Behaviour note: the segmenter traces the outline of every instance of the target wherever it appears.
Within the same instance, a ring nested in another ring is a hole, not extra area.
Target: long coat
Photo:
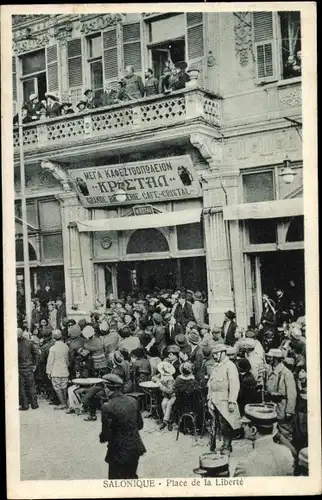
[[[231,426],[234,430],[240,428],[240,415],[237,401],[240,385],[238,371],[236,365],[226,357],[220,363],[215,365],[208,382],[208,398]],[[228,412],[228,402],[236,403],[235,404],[234,412]]]
[[[286,446],[278,444],[273,441],[272,436],[266,436],[255,441],[253,450],[245,456],[245,457],[237,466],[234,473],[234,477],[253,477],[272,476],[293,476],[293,469],[294,461],[291,452]]]
[[[237,326],[236,322],[232,320],[229,325],[227,332],[225,334],[225,326],[227,322],[227,320],[226,319],[223,323],[222,328],[222,335],[224,339],[224,343],[227,345],[232,346],[234,345],[236,341],[235,334]]]
[[[193,311],[192,306],[189,302],[186,301],[183,308],[179,302],[174,308],[172,313],[178,323],[179,323],[185,328],[189,321],[196,321]]]
[[[295,414],[295,410],[297,394],[296,386],[293,374],[286,366],[281,363],[273,369],[270,365],[268,368],[266,382],[266,388],[269,393],[276,392],[282,395],[283,399],[276,404],[277,418],[279,420],[285,420],[286,413],[294,415]]]
[[[108,442],[108,448],[105,460],[108,463],[116,463],[124,465],[137,459],[147,451],[141,439],[139,432],[143,427],[143,420],[139,408],[138,402],[133,398],[124,395],[117,391],[109,401],[102,406],[102,430],[100,434],[100,443]]]

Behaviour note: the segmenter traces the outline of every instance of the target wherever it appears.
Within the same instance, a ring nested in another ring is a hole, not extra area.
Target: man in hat
[[[203,297],[201,292],[200,291],[196,291],[193,296],[194,300],[193,304],[192,305],[193,312],[197,322],[200,326],[205,322],[205,316],[207,307],[205,303],[203,301]]]
[[[63,341],[61,330],[55,330],[53,333],[53,339],[55,340],[55,344],[50,348],[46,368],[46,373],[51,381],[60,403],[57,409],[67,409],[67,389],[69,373],[69,348]]]
[[[139,459],[146,451],[145,447],[140,436],[139,432],[143,427],[143,420],[140,411],[138,402],[134,399],[123,394],[123,380],[116,375],[112,374],[104,375],[104,383],[106,395],[108,399],[107,403],[103,404],[101,412],[102,418],[102,427],[99,439],[101,443],[109,443],[105,460],[109,465],[108,479],[136,479]]]
[[[59,99],[57,95],[51,92],[46,92],[45,96],[47,101],[46,108],[46,112],[47,118],[54,118],[58,116],[60,116],[60,110]]]
[[[186,299],[186,295],[184,292],[179,296],[178,301],[174,306],[172,310],[172,314],[176,319],[176,321],[182,325],[185,329],[190,320],[191,321],[196,322],[191,303],[189,303]]]
[[[117,331],[117,327],[116,327],[115,323],[109,325],[106,321],[100,322],[99,328],[102,333],[102,341],[105,355],[108,360],[112,354],[118,349],[119,343],[121,339]]]
[[[191,352],[189,356],[189,359],[193,366],[193,372],[195,377],[197,381],[200,381],[202,377],[202,372],[203,356],[202,347],[199,345],[201,340],[199,335],[198,328],[194,327],[188,335],[188,341],[191,346]]]
[[[163,72],[159,80],[159,94],[166,94],[170,92],[171,91],[170,82],[171,71],[169,67],[167,66],[164,67]]]
[[[144,95],[145,89],[141,76],[135,74],[134,69],[132,65],[128,65],[125,69],[125,74],[123,82],[125,88],[125,92],[129,99],[133,100],[137,99],[141,99]]]
[[[29,98],[29,100],[26,106],[28,111],[28,115],[31,120],[34,121],[39,119],[40,111],[43,106],[39,101],[39,99],[38,94],[34,93],[32,93]]]
[[[205,334],[203,339],[202,342],[202,347],[207,347],[211,348],[218,344],[223,344],[224,342],[222,335],[222,330],[219,326],[214,326],[212,330]]]
[[[297,395],[296,386],[293,374],[283,363],[283,352],[279,349],[271,349],[267,354],[268,367],[266,377],[266,383],[267,399],[272,402],[276,403],[277,421],[277,427],[279,431],[286,440],[291,443],[293,439],[294,423],[295,411]]]
[[[230,310],[228,310],[225,314],[225,318],[222,327],[222,334],[224,339],[224,343],[227,345],[234,345],[236,341],[235,334],[237,326],[236,322],[234,320],[236,316],[234,312]]]
[[[284,290],[280,288],[277,288],[276,293],[275,309],[276,313],[276,326],[281,328],[284,322],[284,321],[288,321],[289,317],[289,307],[290,305],[288,300],[285,296],[284,294]]]
[[[252,338],[244,338],[241,342],[239,346],[239,350],[240,356],[248,360],[251,366],[251,371],[258,385],[263,385],[263,380],[264,372],[266,369],[266,363],[264,359],[258,355],[259,354],[255,351],[256,345],[256,341]]]
[[[215,451],[216,447],[216,442],[215,423],[218,418],[223,436],[223,445],[220,451],[223,455],[232,452],[232,444],[233,430],[237,430],[240,426],[239,423],[240,415],[237,401],[240,385],[238,371],[236,366],[226,355],[227,346],[224,344],[219,344],[212,348],[212,353],[215,363],[212,373],[208,382],[208,407],[213,420],[213,431],[211,443],[211,451]]]
[[[66,316],[66,308],[61,296],[57,296],[56,299],[57,317],[57,324],[59,328],[61,328],[61,324],[63,320]]]
[[[18,351],[18,361],[19,383],[19,403],[20,405],[19,410],[28,410],[30,403],[32,409],[38,408],[36,389],[34,374],[39,358],[39,353],[37,348],[33,342],[23,337],[23,330],[19,328],[17,329]]]
[[[183,334],[178,334],[175,338],[175,343],[180,349],[179,358],[181,362],[187,361],[188,360],[192,350],[191,346],[188,342],[187,337]]]
[[[234,473],[234,477],[252,477],[275,476],[292,476],[294,472],[294,461],[290,450],[286,447],[274,442],[273,437],[274,425],[277,419],[276,411],[273,404],[249,404],[245,406],[245,414],[242,418],[242,422],[245,432],[245,438],[253,442],[253,449],[237,466]]]

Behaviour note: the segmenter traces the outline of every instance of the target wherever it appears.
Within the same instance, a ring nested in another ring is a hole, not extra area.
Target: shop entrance
[[[266,294],[274,300],[276,296],[276,289],[279,288],[283,289],[286,297],[291,300],[301,303],[305,306],[305,275],[304,250],[291,250],[290,251],[264,252],[251,256],[252,284],[253,310],[255,313],[255,322],[258,322],[261,314],[262,306],[262,294]]]
[[[206,266],[206,261],[205,257],[192,257],[194,258],[171,259],[147,260],[118,263],[117,274],[118,295],[122,292],[129,293],[136,289],[146,292],[150,292],[156,289],[170,289],[174,290],[182,286],[194,291],[198,290],[203,291],[207,291]]]

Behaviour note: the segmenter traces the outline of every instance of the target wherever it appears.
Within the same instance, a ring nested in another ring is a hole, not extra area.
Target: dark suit
[[[48,118],[54,118],[60,116],[60,106],[57,101],[52,105],[47,105],[46,110],[46,114]]]
[[[26,106],[26,107],[28,111],[28,116],[30,120],[31,121],[38,120],[39,118],[40,111],[43,106],[40,102],[33,103],[29,102]]]
[[[185,328],[187,324],[191,321],[196,322],[191,303],[190,303],[186,301],[183,307],[182,307],[180,303],[178,303],[174,311],[174,316],[177,322],[178,323],[179,323]]]
[[[227,345],[232,346],[236,343],[235,333],[237,326],[236,322],[232,320],[229,325],[227,332],[225,334],[225,326],[228,320],[223,321],[222,330],[222,336],[224,339],[224,343]]]
[[[140,436],[139,432],[143,427],[143,422],[138,403],[135,399],[124,395],[120,392],[115,392],[107,403],[103,404],[102,409],[102,430],[100,434],[100,443],[108,442],[108,448],[105,460],[109,465],[108,479],[133,479],[138,478],[136,474],[139,458],[146,450]]]
[[[168,325],[166,326],[166,330],[165,332],[167,345],[173,345],[175,344],[175,340],[176,335],[180,334],[184,334],[184,329],[181,324],[176,323],[175,325]]]
[[[202,349],[199,345],[192,353],[189,357],[190,362],[193,363],[194,369],[194,374],[197,381],[201,380],[202,376],[202,369],[204,357],[203,354]]]

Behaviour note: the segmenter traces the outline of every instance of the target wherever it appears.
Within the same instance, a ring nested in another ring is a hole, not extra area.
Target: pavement
[[[99,442],[99,436],[101,424],[99,416],[95,422],[87,422],[83,420],[84,416],[68,415],[63,411],[56,410],[45,401],[39,400],[39,409],[20,412],[21,480],[82,480],[107,479],[108,466],[105,462],[106,445]],[[138,474],[139,478],[153,478],[198,477],[192,472],[199,464],[199,455],[209,450],[209,438],[207,434],[195,442],[194,436],[181,434],[176,442],[176,431],[160,430],[155,420],[148,418],[144,418],[144,428],[140,433],[147,450],[146,454],[142,456],[139,463]],[[233,452],[230,457],[230,474],[232,474],[238,462],[251,451],[251,443],[245,440],[233,441]]]

